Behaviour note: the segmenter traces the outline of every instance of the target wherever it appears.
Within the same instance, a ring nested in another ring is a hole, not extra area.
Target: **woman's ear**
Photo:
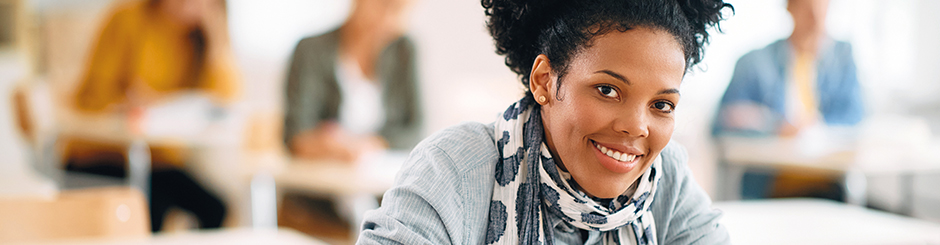
[[[553,72],[550,65],[550,62],[546,55],[541,54],[536,57],[530,73],[529,80],[529,89],[538,103],[542,105],[546,105],[550,101],[551,89],[550,87],[553,76],[552,75]]]

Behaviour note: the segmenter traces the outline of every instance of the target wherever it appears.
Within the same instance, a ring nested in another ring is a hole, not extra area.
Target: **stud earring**
[[[539,96],[538,101],[540,103],[545,103],[547,100],[545,96]]]

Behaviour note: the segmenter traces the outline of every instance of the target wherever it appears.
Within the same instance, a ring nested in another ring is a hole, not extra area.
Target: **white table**
[[[847,202],[864,206],[867,191],[865,177],[889,174],[901,175],[905,179],[904,196],[906,204],[912,201],[912,178],[913,174],[940,170],[940,146],[934,143],[894,145],[885,143],[862,140],[845,140],[766,137],[762,138],[748,137],[724,137],[718,138],[723,161],[727,163],[724,190],[729,192],[725,199],[738,200],[741,173],[750,168],[780,169],[828,174],[842,177]],[[826,146],[829,149],[819,149]]]
[[[408,155],[404,152],[389,151],[376,153],[369,156],[365,156],[357,163],[350,163],[331,161],[315,161],[290,158],[289,163],[273,177],[279,187],[307,192],[312,194],[331,195],[364,194],[381,195],[393,185],[395,177]]]
[[[188,109],[184,106],[178,105],[174,107],[158,107],[148,109],[146,118],[141,121],[136,129],[129,121],[126,114],[118,113],[105,113],[89,114],[62,108],[57,111],[55,135],[59,138],[73,138],[90,139],[101,142],[127,146],[126,153],[128,167],[127,172],[127,181],[129,185],[137,187],[149,198],[149,177],[151,169],[151,159],[150,146],[157,145],[180,145],[192,148],[199,147],[203,148],[223,146],[232,146],[236,140],[231,136],[237,125],[232,125],[231,120],[223,119],[215,119],[211,120],[192,115],[182,115],[172,123],[167,123],[174,120],[172,114],[174,110],[180,110],[182,114],[195,114],[192,112],[209,111],[205,108]],[[187,123],[193,123],[193,127],[180,126]],[[53,153],[43,153],[48,156]],[[57,144],[54,140],[51,144]]]
[[[140,189],[149,198],[151,166],[150,146],[171,146],[185,147],[188,151],[186,170],[193,175],[212,192],[216,193],[230,207],[229,218],[234,218],[240,225],[247,225],[251,220],[245,217],[251,217],[250,206],[243,205],[248,201],[248,177],[242,176],[243,172],[240,165],[245,118],[242,108],[235,105],[225,109],[215,107],[198,96],[182,94],[178,100],[172,100],[146,109],[139,121],[132,124],[127,115],[119,112],[110,113],[83,113],[63,106],[56,108],[54,127],[50,134],[54,135],[49,143],[54,146],[61,138],[78,138],[125,146],[127,165],[127,180],[105,181],[106,185],[125,183]],[[53,175],[57,182],[64,183],[68,180],[86,180],[81,178],[84,174],[66,174],[61,169],[59,159],[52,159]],[[48,151],[40,154],[56,158],[55,147],[42,147]],[[100,184],[92,182],[92,186]]]
[[[86,239],[40,243],[34,244],[63,245],[89,245],[94,244],[99,245],[116,244],[161,245],[182,245],[187,244],[197,245],[206,244],[229,244],[233,245],[244,244],[272,244],[295,245],[325,245],[325,243],[290,229],[262,230],[256,230],[244,228],[230,229],[164,234],[159,234],[148,238],[126,239],[119,238],[107,239]]]
[[[724,214],[720,222],[727,228],[734,244],[897,244],[940,244],[940,224],[925,221],[826,200],[812,199],[774,199],[715,203],[713,207],[722,210]]]
[[[279,190],[297,191],[308,194],[327,197],[337,197],[361,195],[381,196],[384,192],[392,187],[396,176],[408,156],[408,152],[388,151],[363,156],[358,163],[296,159],[282,152],[268,152],[246,155],[245,159],[248,163],[243,165],[249,166],[246,171],[248,175],[252,176],[251,185],[252,220],[255,227],[271,227],[276,226],[277,206],[277,194]]]

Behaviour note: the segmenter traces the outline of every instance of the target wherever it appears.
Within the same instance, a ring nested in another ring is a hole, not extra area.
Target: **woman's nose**
[[[634,137],[645,137],[649,135],[649,115],[647,115],[646,111],[642,109],[634,109],[634,110],[618,113],[614,123],[614,129],[619,132],[622,132]]]

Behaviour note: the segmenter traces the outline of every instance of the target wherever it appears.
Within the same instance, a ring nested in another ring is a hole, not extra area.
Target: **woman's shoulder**
[[[675,140],[669,142],[665,148],[661,151],[660,156],[662,159],[662,170],[663,176],[659,186],[669,189],[679,188],[682,180],[688,177],[689,172],[687,172],[688,166],[688,154],[686,148]]]
[[[339,39],[338,29],[312,36],[308,36],[303,38],[298,42],[296,50],[331,50],[335,48],[338,44]]]
[[[494,129],[493,124],[485,124],[474,122],[468,122],[449,127],[435,133],[419,143],[413,151],[412,155],[430,153],[441,154],[460,171],[469,168],[474,168],[489,164],[494,164],[498,154],[495,144],[494,137]]]
[[[717,222],[721,216],[721,212],[711,208],[711,201],[708,195],[697,183],[692,175],[691,171],[687,165],[688,157],[686,149],[675,141],[671,141],[661,152],[663,173],[652,208],[656,223],[657,237],[661,244],[688,244],[692,243],[717,244],[728,244],[727,230]]]
[[[740,57],[736,65],[737,66],[750,68],[764,66],[777,62],[782,57],[777,57],[783,53],[788,53],[790,48],[789,44],[785,39],[781,39],[769,44],[764,47],[750,51]]]
[[[489,208],[495,177],[494,171],[497,153],[493,138],[493,124],[464,123],[438,131],[418,144],[400,170],[393,187],[384,194],[381,208],[366,213],[359,241],[361,243],[432,244],[482,244],[488,221],[486,214]]]
[[[399,37],[388,46],[392,47],[397,50],[397,52],[408,54],[412,54],[416,51],[415,44],[413,40],[409,35],[406,34]]]
[[[664,149],[662,150],[660,155],[663,159],[663,167],[671,169],[678,168],[687,164],[688,158],[688,154],[686,148],[679,143],[675,141],[670,141]]]
[[[837,62],[843,64],[854,63],[852,46],[851,43],[843,41],[833,40],[831,47],[831,51],[826,54],[833,56]]]

